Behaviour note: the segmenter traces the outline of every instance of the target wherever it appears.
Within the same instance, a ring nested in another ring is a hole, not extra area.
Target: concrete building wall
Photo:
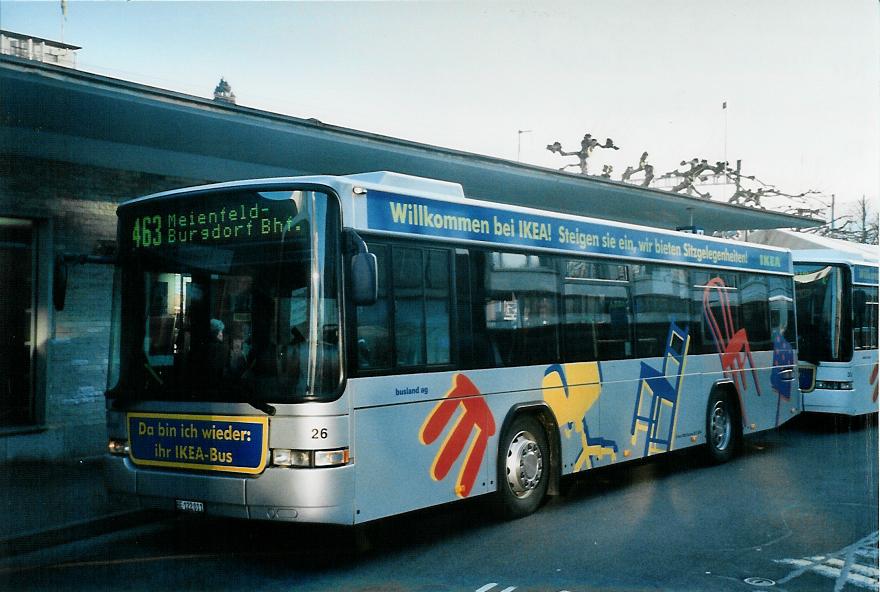
[[[37,259],[37,329],[34,389],[38,411],[35,425],[0,428],[0,460],[73,458],[103,453],[106,442],[103,393],[106,385],[113,269],[108,265],[71,265],[65,309],[54,311],[51,305],[51,264],[56,253],[101,254],[109,242],[115,241],[117,204],[129,198],[172,188],[203,183],[207,180],[177,178],[19,157],[0,157],[0,216],[35,220],[38,236]]]

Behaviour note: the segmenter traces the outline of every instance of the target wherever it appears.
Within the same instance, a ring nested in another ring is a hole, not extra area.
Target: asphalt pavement
[[[595,592],[599,590],[660,590],[746,592],[761,587],[790,592],[856,592],[861,589],[877,590],[878,456],[876,419],[851,421],[840,417],[800,416],[780,428],[747,437],[741,456],[721,466],[706,465],[698,450],[678,451],[660,458],[601,468],[567,481],[564,495],[551,500],[534,515],[506,523],[489,517],[481,498],[423,510],[371,523],[352,544],[348,530],[309,525],[199,518],[183,516],[98,536],[101,527],[119,528],[125,521],[145,518],[112,505],[103,489],[100,464],[91,459],[61,465],[13,465],[0,468],[0,494],[6,506],[0,538],[23,532],[11,548],[19,554],[0,564],[0,590],[206,590],[250,589],[289,591],[360,590],[521,592]]]
[[[156,518],[154,515],[124,507],[110,498],[103,484],[102,463],[100,456],[67,461],[45,462],[16,462],[0,465],[0,557],[24,553],[132,526]]]

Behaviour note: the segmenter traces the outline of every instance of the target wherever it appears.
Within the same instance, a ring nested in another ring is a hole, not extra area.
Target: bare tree
[[[580,167],[581,174],[585,175],[589,174],[588,167],[588,160],[595,148],[606,148],[619,150],[619,146],[614,145],[612,138],[606,138],[604,145],[587,133],[583,138],[581,142],[581,149],[578,151],[568,152],[563,150],[560,142],[557,141],[552,144],[546,146],[546,149],[562,156],[577,156],[580,161],[576,164],[568,164],[558,170],[564,170],[570,167]]]
[[[685,191],[689,194],[695,194],[699,197],[705,199],[711,199],[711,194],[707,192],[702,194],[695,186],[698,181],[705,181],[710,174],[715,175],[720,175],[726,172],[728,168],[726,162],[718,161],[714,165],[710,165],[706,159],[693,158],[689,161],[681,161],[679,166],[686,166],[689,168],[683,171],[675,170],[666,173],[660,178],[676,178],[681,179],[680,183],[669,190],[675,192]]]
[[[849,217],[852,222],[849,232],[852,241],[867,244],[878,244],[878,212],[872,209],[870,204],[864,194],[853,206],[850,210]]]
[[[625,182],[630,182],[632,176],[636,173],[644,171],[645,173],[645,177],[641,182],[641,186],[645,187],[649,186],[654,177],[654,167],[647,162],[648,156],[648,152],[644,151],[640,159],[638,169],[628,165],[621,178],[621,180]]]

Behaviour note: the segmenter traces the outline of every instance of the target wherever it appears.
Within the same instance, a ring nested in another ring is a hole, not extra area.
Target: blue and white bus
[[[878,281],[880,265],[880,249],[875,245],[868,245],[780,230],[758,232],[752,237],[758,241],[791,248],[795,273],[797,322],[798,326],[799,376],[805,411],[856,416],[878,412]]]
[[[855,415],[878,413],[878,261],[857,260],[845,253],[829,251],[794,251],[797,318],[799,327],[800,387],[803,394],[805,411]]]
[[[318,176],[224,183],[156,194],[120,205],[108,413],[109,451],[106,474],[111,491],[129,495],[142,507],[186,510],[251,519],[352,524],[487,493],[503,516],[518,517],[534,511],[565,475],[687,447],[704,446],[711,460],[725,461],[735,453],[743,435],[774,428],[802,411],[797,387],[793,268],[786,250],[468,199],[459,185],[390,173]]]

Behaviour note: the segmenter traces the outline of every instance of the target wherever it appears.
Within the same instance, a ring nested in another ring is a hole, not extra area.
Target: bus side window
[[[428,365],[447,364],[451,362],[450,331],[451,294],[450,285],[450,269],[449,252],[444,249],[426,249],[424,261],[424,299],[426,343],[426,361]]]
[[[746,330],[749,340],[750,346],[753,351],[771,350],[773,348],[770,331],[769,320],[769,306],[768,279],[766,275],[740,273],[741,284],[742,312],[743,326]]]
[[[738,274],[730,272],[708,272],[694,269],[691,273],[691,289],[692,307],[701,312],[701,330],[692,336],[693,353],[719,353],[725,349],[727,342],[737,330],[743,327],[741,315],[739,281]]]
[[[630,266],[632,275],[631,282],[633,294],[636,340],[636,357],[659,357],[665,355],[668,336],[672,322],[681,329],[689,328],[691,324],[689,305],[688,270],[662,265],[646,264]]]
[[[357,337],[356,350],[358,369],[369,372],[379,370],[391,373],[397,368],[410,370],[427,366],[448,365],[452,359],[451,331],[450,326],[452,307],[450,250],[446,249],[434,249],[400,245],[391,246],[368,243],[369,250],[377,256],[378,282],[378,299],[374,305],[357,307]]]
[[[393,265],[392,270],[394,303],[393,310],[395,361],[395,366],[418,366],[425,364],[425,320],[423,296],[424,285],[423,262],[423,249],[394,246],[392,250]]]
[[[856,350],[877,349],[878,321],[878,288],[854,286],[853,293],[853,324],[854,346]]]
[[[559,319],[557,302],[558,298],[559,274],[555,259],[546,256],[504,252],[485,252],[483,305],[485,313],[485,333],[488,338],[488,353],[491,365],[515,366],[555,362],[558,358],[558,329]],[[497,357],[501,364],[491,364],[491,357]]]
[[[631,358],[633,354],[631,335],[632,321],[628,272],[625,265],[611,264],[583,259],[562,260],[562,272],[565,278],[563,288],[565,318],[563,326],[564,358],[567,362],[600,361]]]
[[[779,334],[794,347],[796,338],[795,329],[794,288],[792,279],[772,276],[768,278],[770,317],[770,330],[773,335]]]
[[[471,274],[470,255],[468,249],[456,249],[454,272],[455,284],[456,328],[455,332],[458,352],[458,368],[463,369],[479,367],[477,338],[473,331],[473,312],[481,307],[472,306],[471,293],[472,278]]]

